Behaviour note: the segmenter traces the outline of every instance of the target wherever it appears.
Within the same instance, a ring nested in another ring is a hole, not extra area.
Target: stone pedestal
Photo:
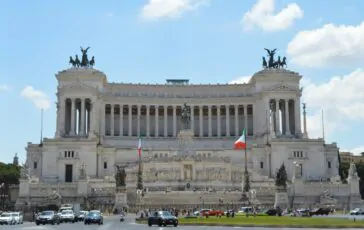
[[[116,189],[115,198],[115,202],[114,209],[122,210],[123,209],[127,207],[127,196],[126,187],[124,186],[120,187],[117,187]]]
[[[178,135],[178,154],[181,155],[190,155],[194,152],[192,152],[193,142],[194,133],[193,130],[185,129],[187,130],[181,130]]]
[[[278,208],[285,209],[289,207],[289,203],[287,191],[285,188],[277,188],[275,195],[275,197],[274,208]]]

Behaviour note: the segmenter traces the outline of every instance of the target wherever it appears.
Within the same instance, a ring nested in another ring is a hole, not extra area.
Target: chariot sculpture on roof
[[[263,56],[262,59],[262,67],[265,69],[269,68],[270,69],[282,69],[287,67],[287,62],[286,57],[283,57],[281,60],[281,56],[278,56],[277,60],[275,60],[275,57],[277,49],[272,49],[272,50],[265,48],[264,48],[267,52],[268,61],[267,63],[266,57]]]
[[[71,55],[69,58],[69,64],[76,68],[83,67],[93,67],[95,64],[95,59],[93,55],[90,61],[88,58],[87,53],[90,48],[91,47],[87,47],[85,50],[83,47],[80,47],[82,55],[81,60],[81,62],[78,56],[79,55],[75,55],[74,59]]]

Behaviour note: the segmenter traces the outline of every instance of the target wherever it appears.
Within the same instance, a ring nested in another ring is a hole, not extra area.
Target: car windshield
[[[44,211],[40,213],[42,214],[41,215],[45,216],[52,215],[53,215],[53,211]]]
[[[100,215],[100,212],[95,211],[91,211],[91,213],[90,211],[88,215],[91,216],[96,216]]]
[[[172,214],[171,213],[167,211],[165,211],[161,212],[161,215],[164,216],[172,216]]]
[[[61,212],[63,213],[61,214],[73,214],[72,210],[65,210]]]
[[[0,217],[10,217],[12,215],[8,213],[4,213],[0,215],[2,216]]]

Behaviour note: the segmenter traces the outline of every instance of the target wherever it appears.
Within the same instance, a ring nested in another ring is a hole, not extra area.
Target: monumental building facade
[[[247,84],[190,84],[188,80],[169,80],[164,84],[152,84],[110,83],[104,73],[93,68],[74,67],[57,73],[57,119],[54,137],[44,139],[42,143],[27,143],[27,156],[28,174],[21,180],[20,197],[25,201],[36,203],[56,192],[64,201],[85,203],[86,198],[94,202],[113,203],[113,196],[115,189],[115,164],[124,167],[126,171],[126,188],[129,200],[136,199],[135,195],[138,167],[138,142],[141,137],[142,148],[141,159],[143,167],[144,205],[165,201],[167,192],[176,204],[183,199],[183,194],[188,195],[191,202],[195,202],[191,195],[199,191],[220,194],[215,196],[231,202],[237,202],[242,189],[244,167],[247,165],[253,187],[265,197],[273,196],[274,178],[277,170],[284,162],[289,180],[295,178],[303,183],[321,183],[321,187],[317,186],[309,192],[304,190],[296,191],[296,196],[320,196],[324,189],[332,191],[330,184],[337,183],[340,188],[340,197],[351,192],[338,181],[338,148],[336,143],[326,144],[323,139],[309,139],[306,128],[305,113],[302,108],[300,81],[302,76],[295,72],[284,69],[266,68],[254,74]],[[244,128],[247,134],[247,161],[245,161],[244,152],[233,148],[233,143],[241,134]],[[188,105],[190,112],[190,123],[188,132],[182,127],[181,114],[184,105]],[[196,199],[203,199],[200,195],[196,195]],[[266,199],[267,203],[275,201]]]

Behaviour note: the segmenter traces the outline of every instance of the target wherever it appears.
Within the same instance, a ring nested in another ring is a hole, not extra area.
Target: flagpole
[[[41,117],[40,132],[40,144],[44,143],[43,142],[43,107],[41,110]]]
[[[324,112],[322,108],[322,134],[324,142],[325,140],[325,134],[324,119]]]

